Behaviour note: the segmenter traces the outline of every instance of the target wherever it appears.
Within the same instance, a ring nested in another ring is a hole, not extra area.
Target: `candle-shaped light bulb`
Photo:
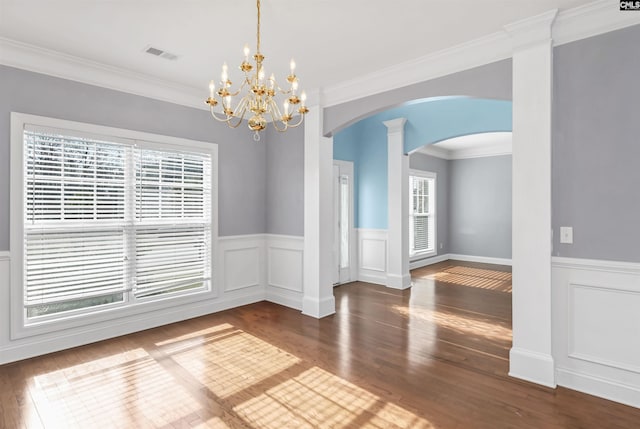
[[[227,62],[225,62],[222,67],[221,80],[222,84],[225,85],[228,79],[228,67],[226,63]]]
[[[285,116],[287,116],[289,112],[289,107],[290,105],[288,100],[285,100],[284,103],[284,112]]]
[[[212,79],[209,84],[210,99],[214,97],[215,85],[214,81]]]
[[[296,90],[297,92],[298,86],[299,85],[297,80],[296,79],[293,83],[292,81],[292,91],[295,95]]]
[[[248,44],[245,44],[243,50],[245,61],[248,61],[249,55],[250,54],[250,50]]]
[[[258,74],[258,78],[260,82],[261,83],[264,79],[265,76],[264,67],[261,66],[259,71]]]
[[[305,91],[302,91],[301,95],[300,96],[301,102],[301,106],[305,107],[305,101],[306,103],[307,96]]]
[[[294,75],[295,67],[296,69],[296,64],[294,60],[295,59],[291,59],[290,64],[290,69],[291,75]]]
[[[274,89],[275,85],[275,77],[273,73],[272,73],[269,79],[269,87],[270,89]]]
[[[229,108],[230,106],[231,100],[231,96],[225,96],[224,98],[226,107]]]

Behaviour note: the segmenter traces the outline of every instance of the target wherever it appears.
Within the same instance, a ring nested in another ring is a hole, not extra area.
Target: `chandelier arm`
[[[287,124],[289,128],[293,128],[298,127],[302,123],[304,119],[304,115],[302,114],[300,114],[298,115],[300,119],[299,120],[296,124],[291,124],[289,123]]]
[[[227,122],[228,126],[232,128],[238,128],[238,127],[242,122],[246,113],[246,109],[243,109],[242,111],[242,115],[240,116],[235,116],[238,119],[238,120],[234,125],[231,121],[231,120],[234,116],[232,116],[231,116]]]
[[[223,122],[229,123],[230,119],[232,118],[232,116],[218,117],[213,107],[210,107],[210,112],[212,117],[218,121]]]
[[[288,123],[281,120],[282,116],[279,110],[277,103],[276,104],[272,98],[270,101],[270,107],[269,111],[272,121],[271,121],[273,126],[277,131],[282,132],[286,131],[288,127]],[[277,124],[279,123],[279,122],[283,124],[285,128],[279,128]],[[274,111],[278,116],[278,118],[277,119],[274,115]]]
[[[288,124],[280,120],[276,121],[277,120],[273,120],[272,123],[273,127],[279,132],[285,132],[288,128],[289,127]],[[284,126],[283,128],[279,128],[277,124],[279,122],[280,122],[285,125]]]
[[[246,96],[240,100],[236,106],[234,117],[239,117],[242,119],[241,120],[245,117],[247,109],[247,105],[248,101]]]

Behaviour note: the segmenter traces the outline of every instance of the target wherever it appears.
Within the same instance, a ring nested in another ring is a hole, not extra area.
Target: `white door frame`
[[[349,269],[346,280],[341,272],[338,283],[341,284],[357,280],[357,268],[356,263],[357,259],[355,254],[357,246],[355,244],[357,239],[354,226],[354,163],[350,161],[334,160],[333,165],[339,169],[339,176],[347,175],[349,179],[349,223],[348,227],[349,231]],[[334,222],[334,228],[336,223]]]

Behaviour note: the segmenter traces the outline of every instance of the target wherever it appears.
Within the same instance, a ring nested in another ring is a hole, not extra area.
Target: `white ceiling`
[[[484,133],[461,136],[445,140],[434,144],[433,146],[450,151],[458,151],[481,147],[495,146],[497,145],[501,146],[510,145],[512,142],[512,132],[487,132],[489,133]]]
[[[456,137],[441,141],[437,143],[424,146],[417,150],[418,152],[445,159],[460,159],[504,155],[512,153],[512,132],[487,132]]]
[[[297,72],[303,88],[322,88],[437,51],[502,30],[503,25],[556,8],[565,9],[589,3],[589,0],[262,0],[262,47],[267,73],[274,72],[282,80],[287,71],[290,58],[295,57],[298,67]],[[226,60],[237,79],[236,67],[242,59],[242,47],[247,41],[254,50],[256,17],[255,0],[0,0],[0,36],[173,82],[205,90],[211,78],[219,79],[221,63]],[[180,56],[177,61],[167,61],[142,52],[148,44]]]

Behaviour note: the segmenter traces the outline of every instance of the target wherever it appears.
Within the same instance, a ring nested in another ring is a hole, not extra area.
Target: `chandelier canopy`
[[[260,51],[260,23],[261,19],[260,8],[260,0],[257,0],[257,36],[256,51],[253,57],[253,64],[249,62],[250,49],[246,43],[244,49],[244,59],[239,67],[244,74],[243,81],[237,89],[232,89],[232,83],[229,79],[228,68],[226,61],[222,67],[221,77],[217,93],[214,79],[209,82],[209,96],[206,100],[213,118],[219,121],[224,122],[231,128],[237,128],[248,114],[252,116],[248,118],[248,128],[255,132],[253,140],[260,140],[259,132],[267,128],[268,118],[276,130],[282,132],[301,124],[308,109],[305,105],[306,95],[304,91],[297,95],[299,83],[295,71],[296,62],[292,59],[290,63],[290,73],[286,78],[288,88],[283,89],[277,83],[273,74],[265,80],[265,71],[263,63],[265,58]],[[234,96],[242,95],[235,107],[232,107]],[[282,98],[282,111],[279,106],[277,98]],[[214,111],[219,103],[221,111]]]

